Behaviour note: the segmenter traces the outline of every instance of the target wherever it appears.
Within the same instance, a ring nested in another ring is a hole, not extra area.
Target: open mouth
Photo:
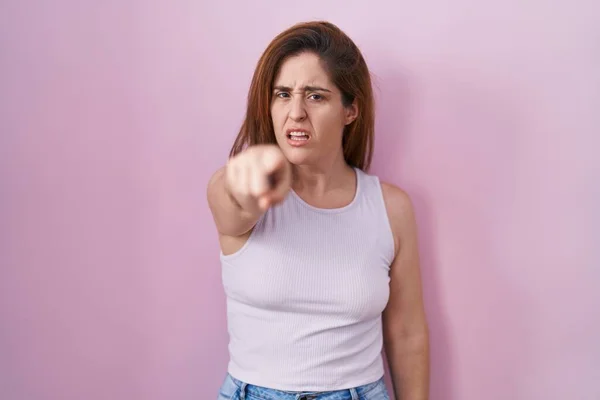
[[[309,139],[309,135],[305,132],[299,131],[292,131],[287,134],[288,139],[299,142],[306,141]]]

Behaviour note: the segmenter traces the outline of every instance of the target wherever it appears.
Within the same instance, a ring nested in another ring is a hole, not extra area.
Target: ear
[[[358,107],[355,99],[352,104],[350,106],[346,107],[345,108],[345,125],[349,125],[351,123],[357,118],[358,114]]]

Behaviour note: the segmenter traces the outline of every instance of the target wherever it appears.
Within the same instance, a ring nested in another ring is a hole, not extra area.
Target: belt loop
[[[245,400],[246,396],[246,391],[247,383],[243,382],[242,382],[240,386],[239,395],[240,400]]]
[[[353,400],[360,400],[359,396],[356,389],[354,388],[352,388],[348,390],[350,390],[351,398]]]

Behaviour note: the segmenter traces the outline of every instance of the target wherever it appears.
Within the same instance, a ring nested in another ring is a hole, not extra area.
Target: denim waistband
[[[292,391],[272,389],[247,383],[235,378],[228,373],[224,386],[235,386],[228,390],[235,393],[231,393],[229,398],[235,399],[246,400],[247,398],[265,400],[388,400],[389,398],[383,377],[373,382],[351,388],[338,390],[326,391]],[[222,389],[221,393],[224,399],[228,399]]]

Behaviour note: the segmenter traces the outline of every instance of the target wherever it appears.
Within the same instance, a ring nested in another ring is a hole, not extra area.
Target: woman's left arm
[[[395,186],[383,183],[384,198],[396,245],[396,254],[390,270],[390,297],[383,314],[384,345],[391,374],[396,400],[427,400],[429,396],[429,337],[428,326],[424,308],[417,239],[417,228],[411,200],[405,192]]]

